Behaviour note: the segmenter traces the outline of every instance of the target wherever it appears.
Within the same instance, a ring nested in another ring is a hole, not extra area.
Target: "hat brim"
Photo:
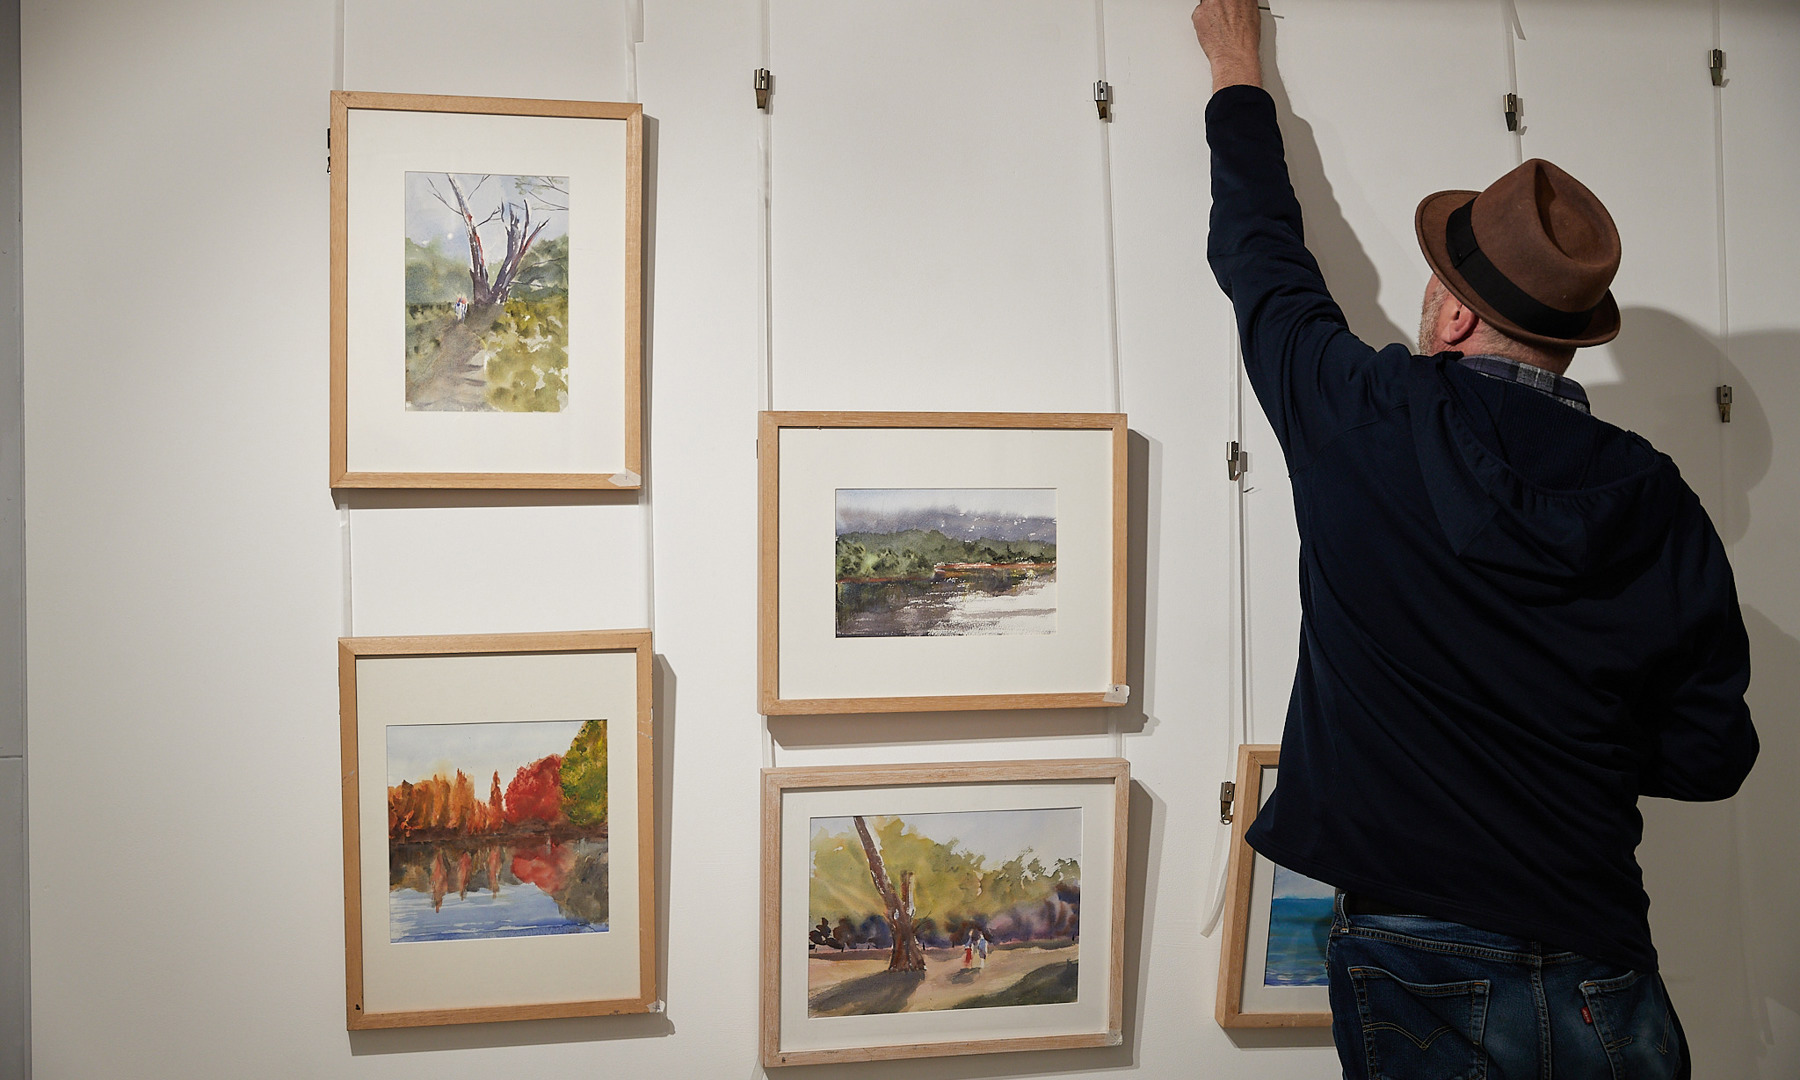
[[[1617,336],[1620,328],[1619,309],[1610,288],[1598,304],[1586,330],[1575,338],[1558,338],[1532,332],[1521,327],[1497,311],[1474,291],[1454,266],[1448,254],[1447,221],[1452,212],[1475,198],[1480,193],[1473,191],[1451,190],[1433,193],[1420,202],[1415,214],[1415,229],[1422,252],[1429,266],[1452,295],[1479,315],[1483,320],[1510,336],[1529,343],[1552,347],[1587,347],[1605,343]]]

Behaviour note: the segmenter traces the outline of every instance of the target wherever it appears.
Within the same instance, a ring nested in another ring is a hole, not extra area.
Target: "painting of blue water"
[[[1271,986],[1326,986],[1327,980],[1325,948],[1333,911],[1334,888],[1276,865],[1270,905],[1269,931],[1264,971],[1264,984]]]
[[[552,897],[534,888],[520,888],[499,894],[473,893],[460,902],[435,911],[431,895],[410,890],[398,890],[390,895],[390,940],[394,942],[418,942],[607,931],[606,923],[588,923],[566,917]]]
[[[389,898],[390,941],[394,943],[427,942],[607,931],[609,925],[607,840],[587,839],[558,841],[532,837],[491,843],[478,838],[396,845],[392,853]]]

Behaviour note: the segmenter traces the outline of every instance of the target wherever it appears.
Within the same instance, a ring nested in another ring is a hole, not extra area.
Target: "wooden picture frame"
[[[759,431],[759,709],[769,715],[1119,706],[1126,703],[1127,525],[1127,426],[1124,414],[842,412],[764,412]],[[896,577],[884,578],[883,558],[904,564]]]
[[[1122,1039],[1129,765],[1123,759],[764,769],[763,779],[761,1062],[766,1067],[1117,1045]],[[893,917],[878,914],[887,899],[895,899],[911,925],[902,936]],[[923,970],[893,970],[897,938]],[[836,928],[822,934],[814,920],[842,912]],[[1010,893],[987,879],[1011,874]],[[1096,954],[1101,966],[1082,968],[1080,959]],[[925,862],[921,851],[941,854],[942,862]],[[881,880],[898,895],[883,899]],[[919,870],[901,864],[919,858]]]
[[[642,471],[642,106],[631,103],[413,95],[338,91],[330,95],[331,285],[330,481],[332,488],[544,489],[638,489]]]
[[[1251,848],[1244,837],[1273,785],[1267,782],[1278,766],[1280,747],[1272,744],[1249,744],[1240,746],[1220,970],[1214,1017],[1223,1028],[1291,1028],[1330,1027],[1331,1015],[1324,975],[1323,933],[1329,922],[1331,887],[1285,871],[1280,871],[1291,883],[1293,905],[1277,918],[1273,909],[1275,864]]]
[[[339,640],[347,1017],[349,1030],[658,1011],[651,642],[648,629],[526,634],[344,638]]]

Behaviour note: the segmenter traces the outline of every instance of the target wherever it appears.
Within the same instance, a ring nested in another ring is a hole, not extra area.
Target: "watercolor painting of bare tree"
[[[569,228],[569,184],[567,176],[406,172],[405,177],[405,407],[417,411],[560,413],[568,401]]]

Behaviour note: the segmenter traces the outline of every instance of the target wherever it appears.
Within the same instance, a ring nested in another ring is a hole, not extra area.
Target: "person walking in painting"
[[[1417,353],[1400,344],[1377,351],[1354,336],[1303,239],[1301,208],[1290,184],[1275,100],[1263,89],[1257,0],[1202,0],[1191,19],[1214,79],[1204,118],[1211,157],[1210,267],[1235,309],[1246,372],[1287,460],[1300,530],[1301,647],[1280,755],[1280,782],[1248,832],[1249,843],[1276,863],[1337,888],[1326,953],[1335,1045],[1348,1080],[1469,1075],[1663,1080],[1691,1075],[1686,1041],[1659,971],[1636,848],[1642,834],[1639,797],[1720,800],[1738,791],[1760,749],[1746,703],[1749,645],[1725,548],[1701,504],[1669,458],[1640,437],[1592,415],[1584,388],[1565,376],[1577,348],[1603,344],[1619,333],[1620,311],[1609,287],[1620,264],[1620,235],[1599,197],[1554,163],[1530,159],[1485,188],[1429,194],[1416,208],[1415,231],[1429,269]]]
[[[974,943],[976,958],[976,967],[978,972],[984,971],[989,949],[989,940],[985,930],[978,928],[974,931],[976,936]]]
[[[972,926],[966,931],[964,953],[962,965],[964,970],[969,970],[973,965],[976,935],[976,931]]]

